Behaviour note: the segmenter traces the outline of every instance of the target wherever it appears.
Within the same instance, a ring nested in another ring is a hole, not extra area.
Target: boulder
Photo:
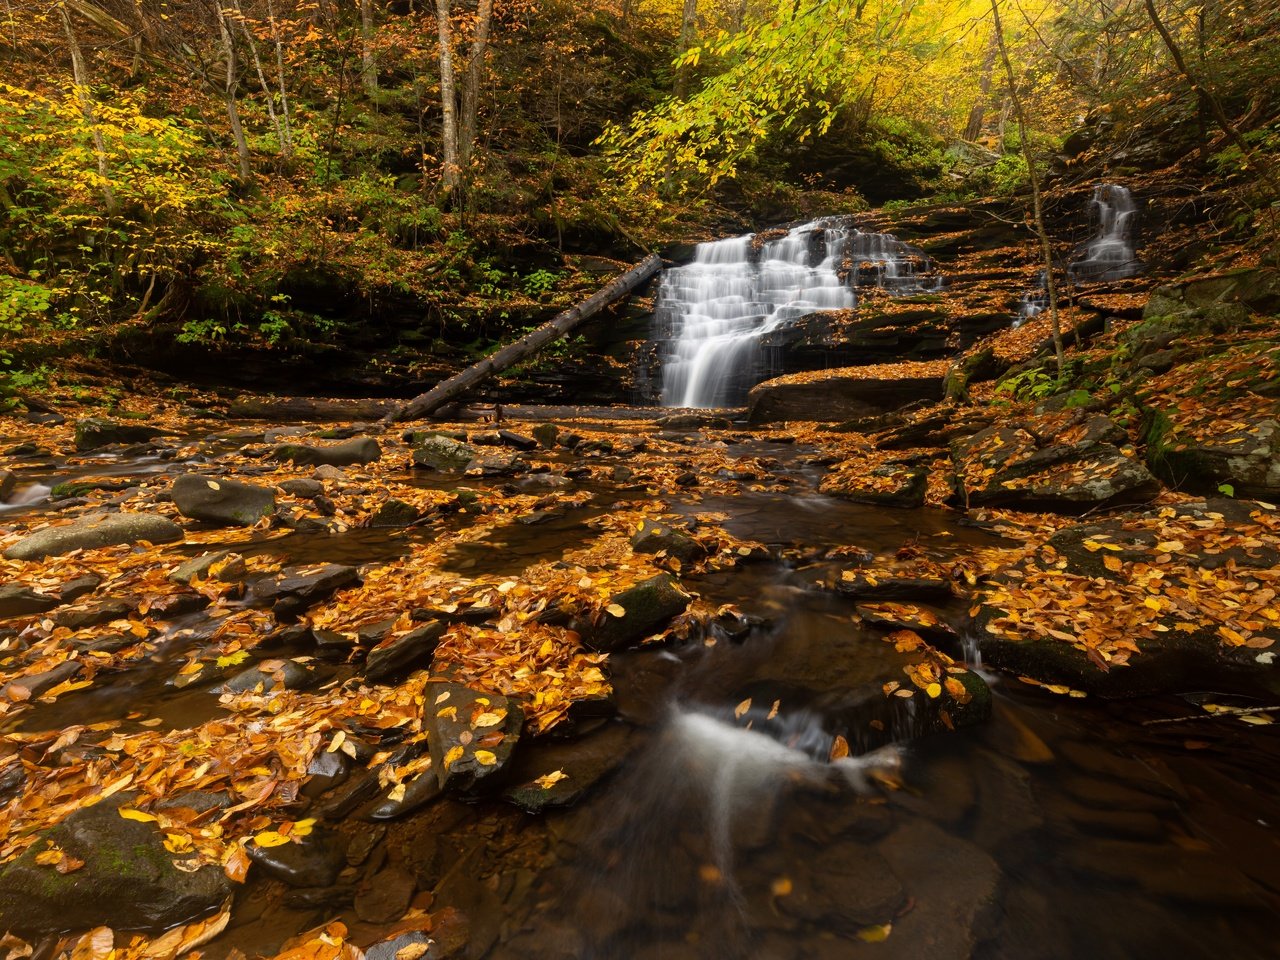
[[[313,666],[288,659],[263,661],[244,670],[229,679],[222,688],[225,692],[236,693],[250,692],[259,689],[265,693],[276,689],[295,690],[304,689],[316,682],[317,672]]]
[[[305,499],[313,499],[324,494],[324,484],[318,480],[309,478],[297,478],[280,482],[277,486],[284,494]]]
[[[586,632],[583,640],[589,648],[600,651],[612,651],[634,645],[661,628],[686,609],[691,598],[670,575],[663,572],[611,598],[609,606],[613,611],[606,609],[602,614],[602,619]]]
[[[1235,496],[1273,499],[1280,494],[1280,422],[1270,416],[1238,422],[1234,428],[1209,438],[1178,440],[1172,444],[1154,443],[1149,447],[1149,462],[1153,470],[1178,488],[1200,493],[1209,493],[1228,485]]]
[[[87,417],[77,421],[75,427],[75,448],[81,452],[93,450],[112,444],[125,444],[147,442],[167,433],[163,430],[143,425],[120,423],[106,418],[96,417]]]
[[[73,631],[77,631],[127,617],[137,609],[137,603],[114,597],[80,606],[65,607],[53,614],[52,619],[55,624]]]
[[[20,584],[12,583],[0,585],[0,619],[43,613],[57,607],[62,601],[61,597],[42,594]]]
[[[219,865],[206,865],[188,873],[174,864],[188,857],[171,855],[163,846],[163,836],[153,823],[123,818],[116,798],[77,811],[60,824],[46,831],[23,855],[0,871],[0,915],[15,932],[39,935],[108,925],[117,930],[161,930],[194,920],[219,908],[230,894],[231,885]],[[83,866],[64,874],[35,860],[40,854],[57,847],[66,857],[83,862]]]
[[[365,667],[365,677],[371,681],[378,682],[408,668],[414,667],[423,668],[429,666],[434,651],[445,631],[445,623],[434,620],[404,634],[386,638],[370,650]]]
[[[519,703],[498,694],[479,692],[454,682],[436,682],[425,687],[424,728],[428,735],[433,768],[441,788],[447,791],[470,794],[504,779],[507,765],[520,738],[524,720],[523,709]]]
[[[264,847],[252,842],[245,845],[245,851],[251,860],[270,876],[294,887],[327,887],[333,884],[346,864],[345,843],[341,834],[322,826],[315,826],[309,834],[278,846]]]
[[[522,752],[512,765],[511,778],[512,784],[503,791],[504,798],[529,813],[540,813],[548,809],[573,805],[591,790],[611,775],[628,758],[632,737],[632,729],[624,724],[613,723],[594,733],[570,740],[539,741]]]
[[[375,439],[368,437],[351,439],[331,446],[317,447],[298,444],[281,444],[272,451],[271,458],[278,461],[287,461],[299,466],[328,466],[341,467],[366,464],[378,461],[382,455],[381,447]]]
[[[557,425],[550,423],[536,425],[531,432],[534,438],[543,449],[555,449],[561,431]]]
[[[638,553],[653,554],[663,552],[685,564],[696,562],[706,557],[706,550],[701,543],[683,531],[645,519],[631,538],[632,549]]]
[[[1145,503],[1160,493],[1161,483],[1124,446],[1128,436],[1106,416],[1075,413],[1051,413],[988,428],[967,439],[954,441],[952,448],[956,492],[966,506],[1015,506],[1032,509],[1081,509],[1103,505]]]
[[[447,437],[437,435],[427,437],[413,450],[412,459],[415,465],[442,472],[461,472],[477,457],[477,451],[469,445]]]
[[[411,525],[421,518],[421,514],[416,507],[402,500],[391,498],[381,504],[371,517],[369,523],[370,527],[406,527]]]
[[[185,474],[175,479],[170,491],[173,502],[181,514],[188,518],[221,526],[251,526],[275,511],[275,495],[270,489],[238,481]]]
[[[518,454],[504,453],[498,453],[479,455],[467,464],[465,471],[467,475],[488,477],[509,476],[524,472],[528,465]]]
[[[942,400],[948,365],[947,361],[929,361],[846,368],[789,375],[764,382],[751,389],[748,398],[748,420],[752,425],[790,420],[805,421],[842,421],[876,415],[908,405],[921,399]]]
[[[51,556],[58,556],[80,549],[91,549],[138,542],[165,543],[183,540],[183,531],[179,526],[166,518],[154,515],[122,512],[113,514],[90,516],[66,525],[46,528],[25,538],[5,551],[6,558],[21,560],[39,560]]]
[[[927,494],[929,471],[927,467],[916,463],[890,462],[874,464],[863,458],[856,458],[836,466],[821,483],[821,492],[853,502],[902,508],[915,508],[923,506]]]

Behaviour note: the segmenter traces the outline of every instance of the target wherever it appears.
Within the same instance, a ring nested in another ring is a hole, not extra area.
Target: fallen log
[[[269,397],[244,395],[236,398],[229,406],[229,416],[238,419],[268,420],[284,423],[361,420],[370,421],[380,419],[397,407],[396,401],[373,399],[326,399],[299,397]]]
[[[562,337],[605,307],[633,291],[659,271],[662,262],[657,255],[652,255],[612,281],[580,304],[562,313],[525,336],[388,413],[383,419],[384,424],[425,417],[488,378],[508,368]]]

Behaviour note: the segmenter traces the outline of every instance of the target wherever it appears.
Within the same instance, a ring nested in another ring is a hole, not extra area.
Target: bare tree
[[[442,141],[443,147],[442,184],[447,197],[452,197],[460,190],[462,171],[460,164],[455,74],[453,60],[453,30],[450,0],[436,0],[436,11],[438,32],[440,85],[442,112]]]
[[[90,89],[90,80],[87,67],[71,15],[66,3],[62,2],[58,7],[68,44],[72,66],[74,84],[83,115],[91,130],[104,205],[109,214],[115,212],[116,200],[110,180],[109,162],[104,140]]]
[[[477,8],[475,30],[467,59],[462,71],[461,92],[458,83],[457,68],[454,61],[454,31],[452,19],[451,0],[436,0],[438,34],[443,146],[442,182],[446,195],[455,201],[461,193],[472,161],[478,124],[479,96],[484,64],[488,51],[494,0],[480,0]]]

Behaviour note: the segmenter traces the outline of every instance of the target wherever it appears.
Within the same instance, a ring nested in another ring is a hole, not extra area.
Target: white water
[[[1043,312],[1048,306],[1048,298],[1047,281],[1045,271],[1042,270],[1039,275],[1038,288],[1025,292],[1021,299],[1012,326],[1016,329]]]
[[[51,491],[51,487],[38,483],[32,483],[14,492],[6,502],[0,505],[0,513],[6,512],[37,504],[46,500]]]
[[[1101,184],[1095,187],[1091,203],[1092,214],[1098,225],[1098,233],[1086,244],[1083,258],[1071,264],[1070,271],[1079,280],[1097,280],[1120,279],[1138,274],[1142,266],[1132,245],[1138,210],[1131,193],[1126,187],[1114,184]]]
[[[672,341],[663,365],[662,400],[666,406],[706,408],[730,405],[741,401],[746,389],[758,381],[762,341],[770,334],[807,315],[856,307],[858,285],[876,286],[896,295],[923,291],[928,260],[918,251],[888,235],[862,233],[841,220],[822,219],[791,229],[787,235],[755,247],[753,234],[697,245],[693,263],[666,271],[660,286],[656,311],[659,328]]]

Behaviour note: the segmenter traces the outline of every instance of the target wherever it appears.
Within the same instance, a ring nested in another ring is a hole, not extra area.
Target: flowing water
[[[656,313],[657,329],[665,344],[661,399],[666,406],[704,408],[731,406],[741,403],[751,386],[776,372],[768,337],[809,314],[855,308],[858,287],[876,287],[893,294],[918,293],[937,284],[924,254],[886,234],[862,233],[845,220],[828,217],[795,227],[779,238],[759,242],[754,234],[699,244],[692,263],[666,271],[660,285]]]
[[[1138,213],[1138,209],[1129,188],[1114,184],[1099,184],[1094,190],[1090,206],[1092,218],[1097,225],[1097,234],[1084,246],[1083,257],[1070,265],[1069,270],[1077,281],[1095,281],[1121,279],[1135,275],[1141,271],[1142,263],[1137,257],[1133,245]]]

